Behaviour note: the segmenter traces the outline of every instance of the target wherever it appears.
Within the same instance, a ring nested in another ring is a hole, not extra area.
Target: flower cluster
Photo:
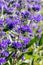
[[[40,43],[39,41],[40,39],[43,40],[42,35],[43,37],[42,32],[43,34],[43,14],[41,14],[41,10],[43,6],[41,4],[41,0],[0,0],[0,65],[17,65],[18,64],[19,65],[19,62],[18,63],[17,60],[19,61],[19,60],[19,58],[21,62],[20,63],[25,60],[26,59],[24,55],[24,53],[29,53],[28,51],[30,47],[31,48],[32,43],[33,45],[32,50],[35,44],[37,47],[38,47]],[[35,48],[33,51],[35,54],[35,50],[34,52]],[[32,52],[30,52],[30,54],[31,56]],[[11,64],[9,63],[10,61],[11,59]],[[42,44],[43,42],[43,41],[41,42]],[[34,39],[35,36],[35,41]]]

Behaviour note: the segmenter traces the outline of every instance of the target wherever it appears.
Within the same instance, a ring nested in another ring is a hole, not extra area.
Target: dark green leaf
[[[40,40],[39,41],[39,45],[42,45],[43,43],[43,35],[42,33]]]
[[[32,45],[38,41],[38,37],[36,35],[29,43],[26,48],[30,47]]]
[[[7,32],[9,30],[7,26],[5,26],[3,30],[3,31]]]
[[[12,65],[12,58],[9,59],[10,65]]]

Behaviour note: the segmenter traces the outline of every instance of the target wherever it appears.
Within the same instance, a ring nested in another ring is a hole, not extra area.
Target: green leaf
[[[5,65],[10,65],[8,63],[4,63],[6,64],[2,64]]]
[[[27,65],[29,64],[22,62],[24,63],[19,64],[22,65]]]
[[[25,58],[25,59],[29,59],[33,56],[32,55],[24,54]]]
[[[27,48],[34,44],[35,43],[39,40],[37,36],[35,36],[29,43],[26,48]]]
[[[12,65],[12,58],[9,58],[10,65]]]
[[[10,29],[6,26],[8,25],[6,25],[3,30],[4,31],[6,32]]]
[[[39,45],[42,45],[43,43],[43,35],[42,33],[40,40],[39,41]]]

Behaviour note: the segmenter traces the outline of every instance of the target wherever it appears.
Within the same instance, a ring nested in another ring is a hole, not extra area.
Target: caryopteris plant
[[[43,0],[0,0],[0,65],[43,65]]]

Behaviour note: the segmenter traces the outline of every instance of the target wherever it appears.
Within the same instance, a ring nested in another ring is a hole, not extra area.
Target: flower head
[[[14,42],[12,45],[12,47],[17,48],[18,48],[18,49],[22,47],[22,44],[19,42]]]

